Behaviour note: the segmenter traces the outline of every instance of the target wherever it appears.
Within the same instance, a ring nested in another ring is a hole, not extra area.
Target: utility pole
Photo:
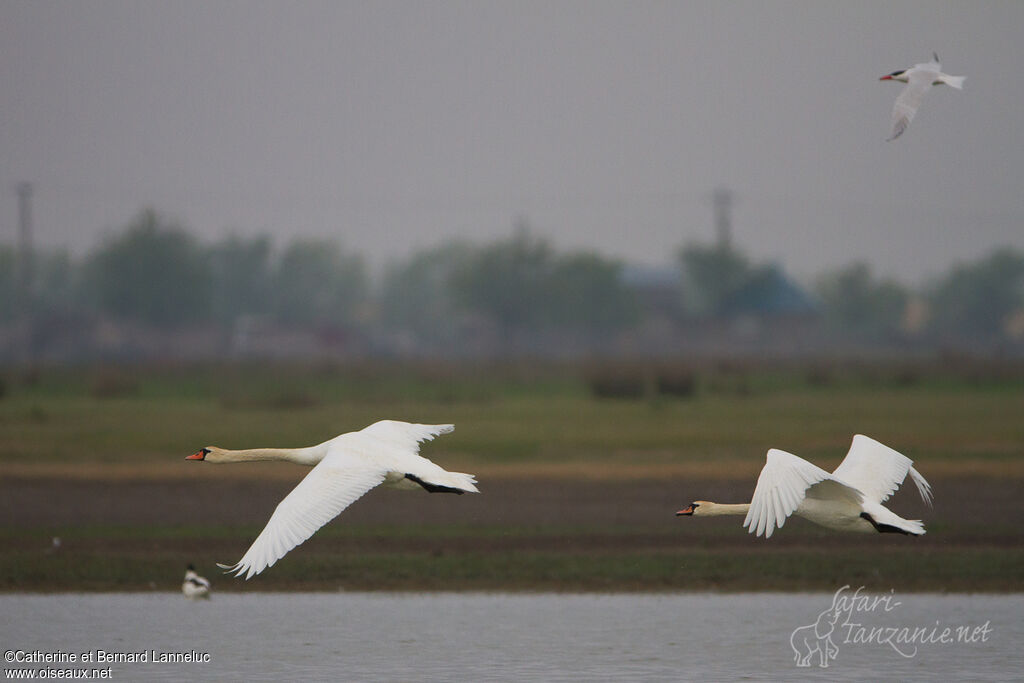
[[[25,181],[18,184],[16,190],[18,197],[19,221],[19,276],[18,280],[19,294],[19,301],[24,327],[24,358],[30,370],[34,368],[35,360],[34,262],[32,210],[31,202],[33,191],[32,182]]]
[[[725,251],[731,250],[731,234],[732,230],[731,219],[731,212],[733,201],[733,194],[731,190],[725,187],[715,189],[712,196],[717,242],[717,246]]]

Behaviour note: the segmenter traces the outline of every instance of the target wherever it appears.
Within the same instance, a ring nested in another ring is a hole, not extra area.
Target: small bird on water
[[[182,591],[185,597],[191,599],[209,599],[211,584],[207,579],[197,574],[193,565],[189,564],[187,568],[182,586]]]

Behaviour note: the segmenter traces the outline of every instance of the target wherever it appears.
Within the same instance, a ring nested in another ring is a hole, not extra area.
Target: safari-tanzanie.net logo
[[[930,624],[900,624],[897,610],[903,603],[895,599],[894,589],[885,594],[877,595],[867,594],[863,585],[850,593],[850,585],[844,585],[835,592],[830,607],[820,613],[816,621],[793,630],[790,639],[797,667],[810,667],[815,660],[819,667],[827,668],[830,661],[837,659],[841,647],[886,646],[902,658],[914,658],[923,646],[968,645],[987,642],[992,632],[989,619],[982,624],[945,624],[937,620]]]

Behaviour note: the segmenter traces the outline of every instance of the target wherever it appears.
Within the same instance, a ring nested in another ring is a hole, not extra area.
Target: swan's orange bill
[[[188,456],[184,459],[200,460],[204,460],[206,454],[202,451],[200,451]]]
[[[681,510],[677,511],[676,516],[693,515],[694,513],[694,507],[692,504],[687,507]]]

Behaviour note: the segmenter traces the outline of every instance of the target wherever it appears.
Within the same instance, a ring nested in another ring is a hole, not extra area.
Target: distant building
[[[653,267],[649,266],[625,265],[621,270],[621,283],[632,291],[644,316],[653,315],[674,319],[681,317],[681,300],[680,295],[682,279],[680,269],[676,266]]]
[[[817,318],[820,314],[820,305],[813,297],[786,276],[780,267],[774,265],[766,268],[752,277],[723,303],[721,313],[726,317],[753,317],[764,320],[771,319],[802,320]]]
[[[761,270],[753,276],[724,302],[713,326],[723,348],[734,352],[788,356],[809,352],[818,348],[821,342],[821,306],[815,298],[786,276],[780,267],[773,265]]]

